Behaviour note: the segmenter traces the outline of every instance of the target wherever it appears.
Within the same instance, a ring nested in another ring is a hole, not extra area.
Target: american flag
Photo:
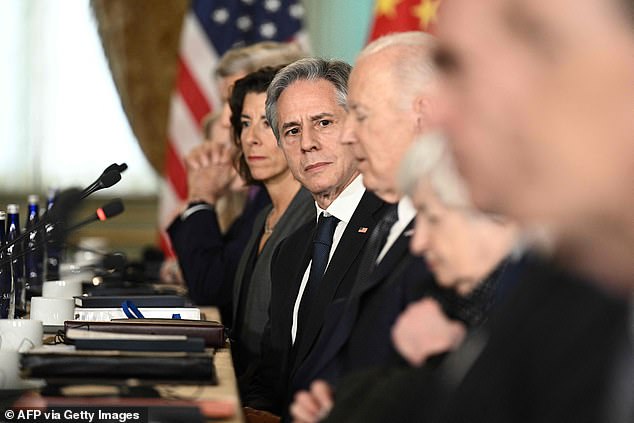
[[[399,32],[420,30],[426,32],[434,32],[439,6],[440,8],[441,0],[375,0],[375,14],[368,41],[371,41],[381,36],[394,32]]]
[[[184,22],[181,37],[178,60],[177,84],[171,99],[168,126],[165,175],[161,185],[159,216],[161,247],[166,254],[172,256],[169,240],[164,230],[175,217],[187,195],[186,174],[183,159],[190,149],[202,141],[201,120],[220,105],[220,96],[212,76],[218,60],[227,50],[235,46],[251,44],[262,41],[281,41],[302,40],[302,21],[304,10],[299,0],[193,0]]]

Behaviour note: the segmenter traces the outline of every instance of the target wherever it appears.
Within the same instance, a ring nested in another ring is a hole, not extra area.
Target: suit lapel
[[[411,230],[413,226],[413,219],[402,232],[371,274],[370,274],[366,280],[361,280],[356,283],[351,296],[360,297],[367,291],[375,286],[384,279],[391,270],[393,270],[397,262],[401,260],[403,256],[408,253],[409,242],[411,235]]]
[[[339,289],[351,266],[359,256],[369,236],[370,231],[376,224],[378,220],[375,216],[375,212],[385,204],[373,194],[366,192],[362,198],[345,230],[325,273],[324,278],[320,283],[319,290],[314,303],[310,305],[310,311],[304,328],[300,328],[295,344],[296,352],[296,358],[294,362],[294,367],[301,362],[311,349],[323,325],[326,310],[337,294]],[[359,230],[362,228],[369,228],[370,230]]]

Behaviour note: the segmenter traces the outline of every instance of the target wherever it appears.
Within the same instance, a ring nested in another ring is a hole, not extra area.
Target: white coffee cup
[[[71,298],[82,295],[82,283],[77,281],[59,280],[53,281],[47,281],[43,282],[42,291],[42,296],[50,298]]]
[[[60,298],[38,297],[33,297],[31,300],[30,318],[34,320],[41,320],[45,326],[48,325],[63,325],[64,321],[69,320],[73,320],[74,314],[74,298]]]
[[[25,352],[32,348],[42,346],[43,328],[42,320],[32,320],[4,319],[0,321],[0,350],[16,351],[21,352]]]
[[[23,386],[23,382],[19,375],[20,365],[20,353],[16,351],[6,351],[0,351],[0,389],[18,389]]]

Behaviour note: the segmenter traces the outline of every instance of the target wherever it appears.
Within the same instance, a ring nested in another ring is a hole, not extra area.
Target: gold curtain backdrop
[[[189,5],[189,0],[91,0],[91,6],[96,18],[99,34],[122,105],[131,127],[145,155],[152,166],[159,174],[163,174],[164,168],[165,150],[170,96],[175,83],[177,56],[180,34],[184,16]]]

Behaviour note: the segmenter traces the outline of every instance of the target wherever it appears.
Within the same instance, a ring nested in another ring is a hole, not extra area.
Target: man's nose
[[[300,146],[303,151],[309,151],[316,150],[320,148],[319,137],[315,130],[309,125],[302,130],[300,142]]]

